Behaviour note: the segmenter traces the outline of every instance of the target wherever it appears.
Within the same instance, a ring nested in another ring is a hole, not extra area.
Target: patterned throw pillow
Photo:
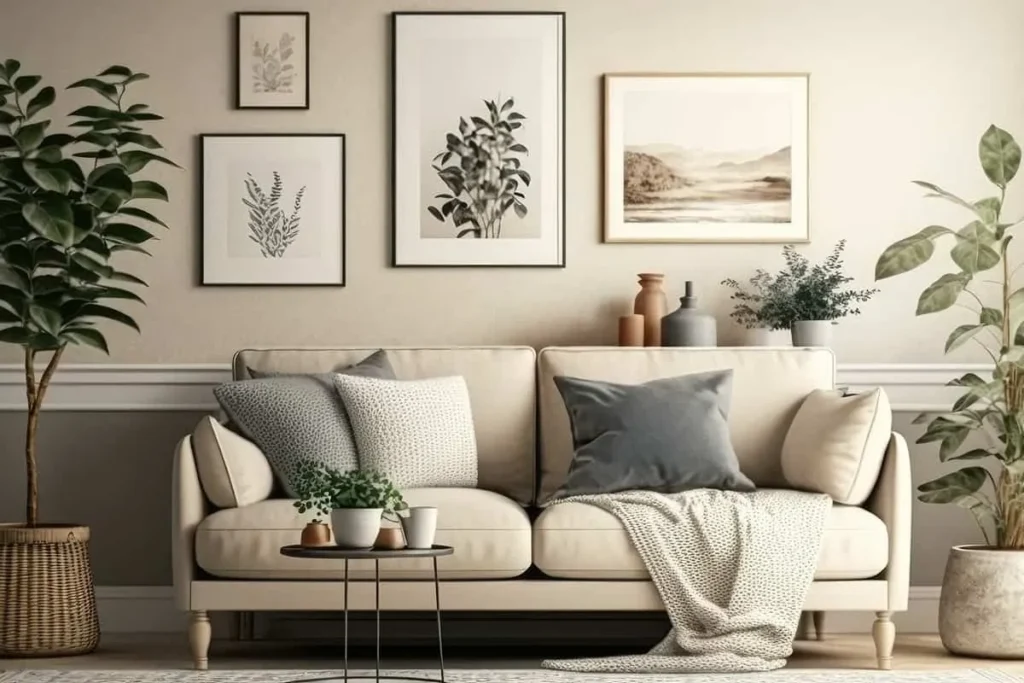
[[[463,377],[447,377],[409,381],[385,380],[339,375],[333,379],[349,416],[359,453],[361,469],[378,471],[388,477],[399,488],[426,487],[475,487],[478,479],[477,449],[468,389]]]
[[[358,468],[357,452],[348,418],[333,386],[334,373],[295,375],[267,373],[265,377],[222,384],[214,389],[215,397],[233,424],[264,452],[287,495],[295,498],[294,476],[297,465],[303,459],[316,461],[343,472]],[[340,372],[394,379],[394,373],[384,351],[379,351],[360,363]]]

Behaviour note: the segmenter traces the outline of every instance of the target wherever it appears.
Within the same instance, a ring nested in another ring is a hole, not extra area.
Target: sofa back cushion
[[[540,477],[539,502],[546,502],[564,482],[573,456],[573,443],[567,411],[553,379],[560,375],[627,384],[638,384],[652,380],[714,370],[733,369],[733,385],[729,421],[730,435],[742,472],[760,487],[785,487],[781,464],[782,446],[791,422],[805,397],[815,389],[833,389],[835,372],[834,356],[828,349],[720,348],[552,348],[542,349],[539,357],[540,415]]]
[[[478,452],[478,486],[507,496],[525,505],[533,502],[536,443],[536,353],[530,347],[457,347],[435,348],[385,347],[374,346],[322,349],[246,349],[236,353],[233,362],[234,379],[249,379],[248,369],[263,372],[290,373],[324,373],[353,364],[383,347],[398,379],[420,379],[451,376],[464,377],[469,392]]]

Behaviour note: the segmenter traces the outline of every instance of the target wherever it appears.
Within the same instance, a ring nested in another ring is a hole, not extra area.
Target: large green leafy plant
[[[953,330],[944,344],[947,353],[969,342],[980,344],[995,366],[989,380],[971,372],[948,383],[964,390],[949,412],[936,416],[920,415],[915,422],[928,424],[918,443],[939,442],[939,458],[944,462],[973,463],[919,486],[919,499],[928,503],[955,504],[972,512],[989,544],[1002,548],[1024,549],[1024,370],[1024,288],[1015,288],[1007,251],[1013,237],[1011,230],[1022,221],[1006,222],[1003,217],[1007,188],[1021,165],[1021,148],[1009,133],[992,125],[981,138],[978,155],[984,172],[997,194],[974,201],[965,200],[929,182],[914,181],[929,192],[926,196],[943,199],[957,206],[969,221],[958,231],[934,224],[888,247],[876,263],[876,279],[880,280],[910,271],[931,260],[939,239],[949,238],[949,255],[956,269],[939,277],[923,291],[918,300],[916,315],[932,314],[957,306],[971,310],[971,319]],[[983,445],[965,450],[964,443],[972,433],[983,437]],[[995,473],[978,462],[986,460],[998,465]]]
[[[316,461],[302,460],[296,469],[295,486],[298,497],[294,504],[301,514],[314,509],[320,516],[313,522],[319,522],[334,509],[353,508],[382,508],[389,515],[406,507],[403,497],[387,477],[377,472],[354,470],[342,472]]]
[[[166,189],[154,181],[135,178],[152,162],[174,163],[155,153],[162,145],[144,130],[145,124],[162,118],[141,103],[128,104],[125,97],[131,85],[149,77],[122,66],[112,66],[96,76],[73,83],[68,88],[86,88],[102,98],[103,104],[84,106],[71,113],[70,133],[50,133],[52,120],[44,117],[57,98],[54,87],[40,87],[40,76],[22,74],[19,61],[9,59],[0,63],[0,341],[23,347],[28,413],[26,435],[26,523],[38,524],[38,480],[36,438],[39,413],[52,377],[68,344],[89,346],[108,352],[108,343],[96,324],[108,320],[139,329],[133,318],[109,304],[144,300],[125,285],[146,285],[144,281],[111,265],[120,252],[148,253],[142,245],[155,238],[149,226],[164,223],[139,205],[140,200],[168,200]],[[39,353],[51,355],[38,379],[35,366]]]

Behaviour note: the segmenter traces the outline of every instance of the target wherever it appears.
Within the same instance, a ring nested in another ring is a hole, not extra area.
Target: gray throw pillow
[[[214,395],[235,428],[252,441],[265,453],[287,496],[295,497],[294,474],[300,460],[314,460],[341,471],[358,469],[357,450],[348,417],[333,385],[334,373],[304,374],[266,373],[249,369],[250,374],[258,378],[222,384],[214,389]],[[339,370],[339,374],[346,374],[395,380],[394,372],[383,349],[358,364]]]
[[[553,377],[565,403],[571,423],[575,452],[566,481],[553,498],[631,490],[647,490],[664,493],[672,493],[699,488],[709,488],[738,491],[753,491],[755,486],[741,471],[731,443],[727,420],[731,396],[732,370],[724,370],[656,380],[638,385],[626,385],[560,376]]]

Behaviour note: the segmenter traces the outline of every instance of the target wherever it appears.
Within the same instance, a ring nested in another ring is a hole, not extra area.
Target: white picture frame
[[[237,109],[309,109],[310,63],[310,21],[308,12],[236,12],[236,73],[235,84]]]
[[[341,134],[243,134],[201,134],[201,200],[202,228],[200,266],[202,285],[303,286],[344,286],[346,282],[345,253],[345,136]]]
[[[565,112],[565,15],[561,12],[397,12],[392,15],[393,45],[393,219],[392,264],[397,267],[565,267]],[[483,171],[464,170],[463,159],[476,163]],[[479,151],[489,145],[494,154]]]
[[[604,78],[605,126],[605,193],[604,242],[643,243],[701,242],[798,243],[809,241],[808,101],[809,74],[606,74]]]

